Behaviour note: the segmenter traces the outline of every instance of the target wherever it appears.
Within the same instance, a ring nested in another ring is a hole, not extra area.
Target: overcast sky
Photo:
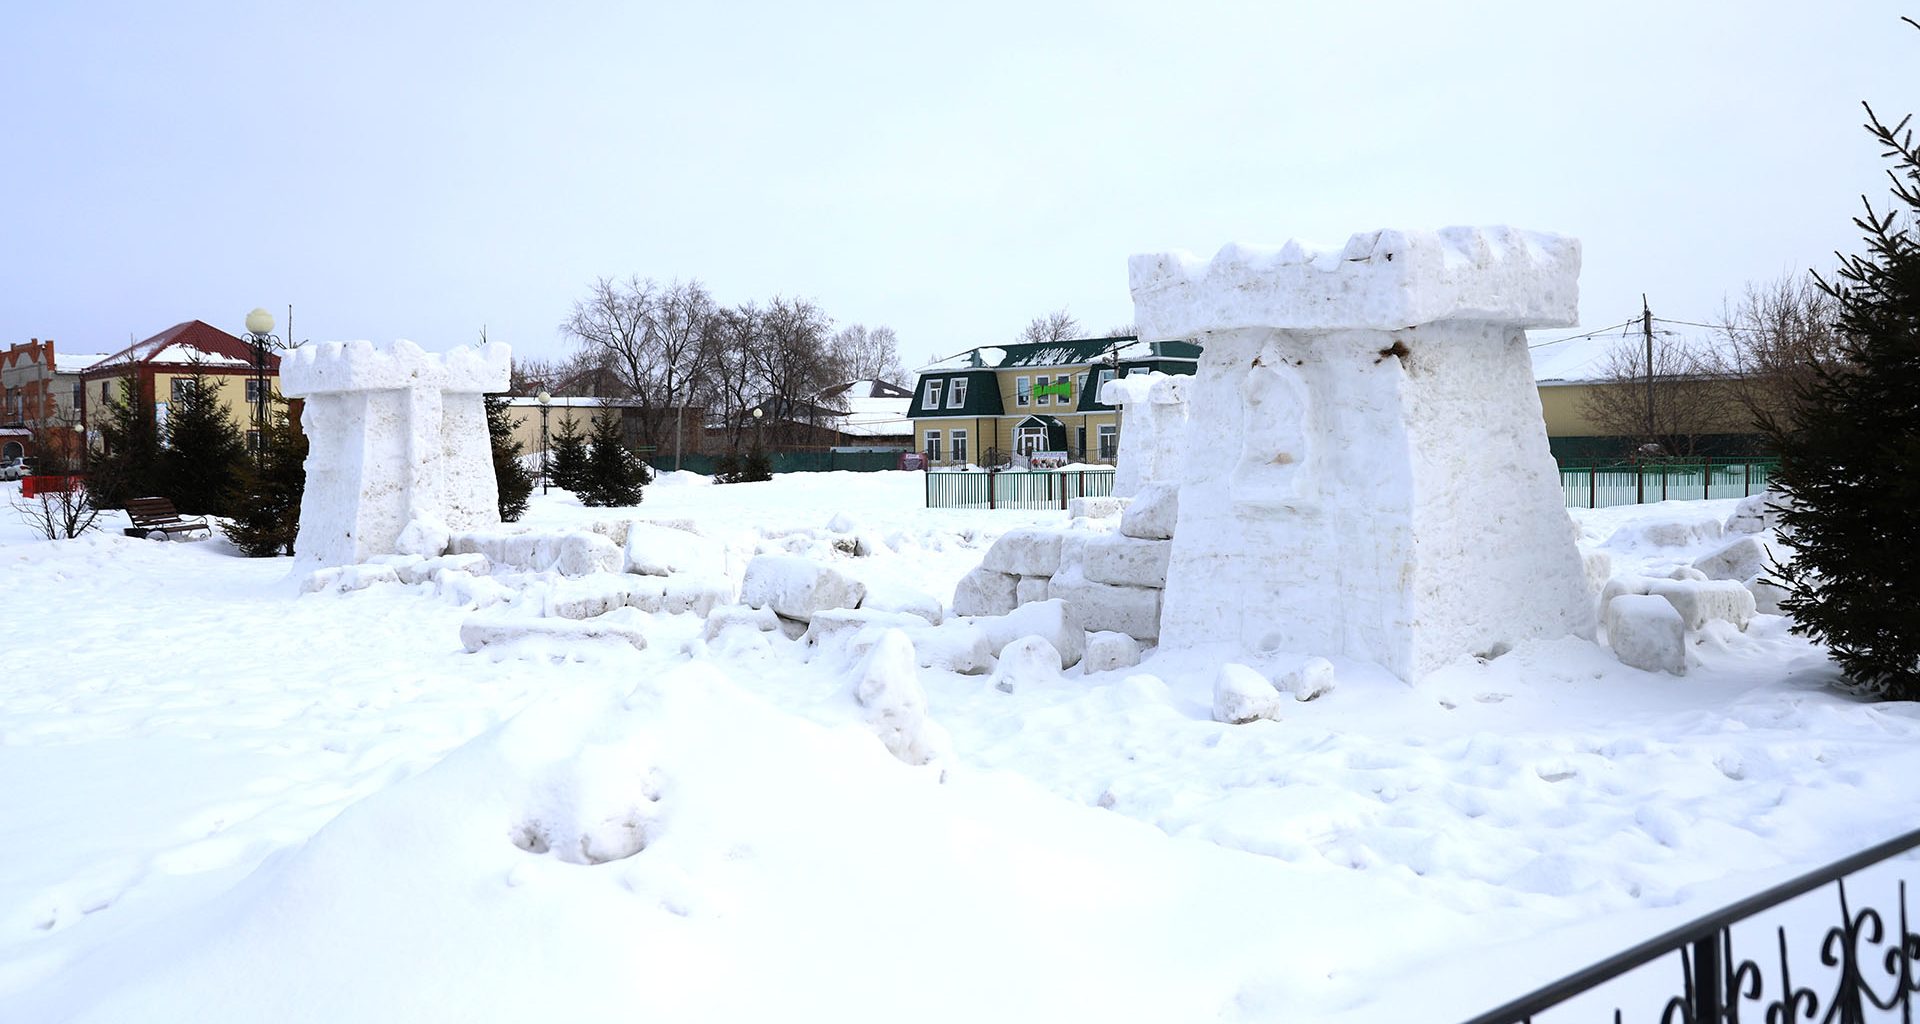
[[[64,351],[106,351],[193,317],[238,333],[248,308],[293,309],[298,339],[409,338],[437,350],[488,336],[540,357],[564,351],[557,325],[597,275],[699,278],[724,303],[784,294],[812,298],[838,322],[894,326],[907,363],[1011,338],[1028,319],[1064,305],[1094,334],[1132,319],[1125,260],[1136,252],[1303,239],[1334,244],[1369,228],[1504,223],[1583,239],[1582,323],[1595,328],[1637,315],[1643,290],[1660,317],[1712,320],[1744,282],[1831,263],[1833,249],[1856,249],[1859,194],[1884,195],[1883,164],[1860,127],[1862,98],[1887,115],[1920,108],[1920,39],[1890,0],[1592,2],[937,3],[388,3],[7,3],[0,22],[0,345],[52,336]]]

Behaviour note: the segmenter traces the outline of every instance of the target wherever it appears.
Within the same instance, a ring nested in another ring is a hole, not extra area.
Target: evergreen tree
[[[484,400],[493,465],[497,486],[499,515],[503,522],[517,521],[525,511],[535,482],[519,459],[524,448],[514,436],[507,397],[498,395],[485,395]]]
[[[1797,631],[1825,643],[1857,692],[1890,699],[1920,699],[1920,604],[1912,600],[1912,581],[1920,577],[1920,551],[1908,541],[1920,502],[1920,304],[1920,226],[1920,157],[1905,118],[1890,128],[1869,107],[1867,128],[1898,168],[1892,172],[1894,204],[1882,215],[1870,204],[1856,223],[1864,232],[1868,253],[1844,258],[1835,280],[1819,282],[1838,303],[1842,359],[1836,367],[1814,366],[1794,396],[1803,413],[1796,421],[1777,416],[1762,425],[1782,458],[1776,485],[1790,498],[1780,517],[1797,553],[1778,574],[1792,593],[1782,602]]]
[[[559,430],[552,435],[548,471],[551,485],[570,491],[580,491],[589,459],[587,439],[572,416],[568,415],[561,423]]]
[[[621,422],[617,413],[599,416],[594,422],[589,457],[578,492],[584,504],[592,506],[619,507],[639,505],[642,500],[642,488],[646,479],[645,468],[625,446],[621,436]]]
[[[269,397],[272,407],[257,456],[244,468],[232,524],[225,530],[227,537],[249,557],[263,557],[293,553],[305,480],[304,464],[308,449],[307,437],[292,427],[286,413],[284,400],[276,394]]]
[[[160,492],[171,499],[182,513],[225,516],[230,513],[247,451],[242,433],[212,380],[196,368],[189,378],[177,379],[163,433],[164,446],[160,460],[161,471]]]
[[[90,457],[87,486],[96,506],[102,508],[123,508],[130,499],[159,495],[160,463],[159,431],[156,425],[153,404],[138,388],[136,372],[129,368],[128,374],[120,379],[118,396],[109,405],[101,427],[103,449]]]

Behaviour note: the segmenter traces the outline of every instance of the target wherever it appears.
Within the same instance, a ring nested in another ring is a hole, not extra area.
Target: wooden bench
[[[163,532],[169,540],[175,533],[189,533],[196,530],[205,532],[210,538],[212,531],[205,519],[189,519],[181,517],[175,509],[170,499],[163,497],[145,497],[128,500],[126,510],[133,525],[125,531],[128,536],[150,536],[156,532]]]

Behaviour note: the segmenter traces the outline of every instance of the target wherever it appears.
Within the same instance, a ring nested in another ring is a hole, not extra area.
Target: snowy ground
[[[464,654],[457,631],[467,610],[421,586],[298,596],[286,560],[238,559],[222,541],[161,544],[104,533],[69,542],[35,541],[0,503],[0,585],[7,629],[0,707],[0,1021],[648,1019],[1454,1021],[1746,893],[1907,829],[1920,817],[1920,709],[1836,695],[1831,664],[1776,617],[1704,632],[1682,679],[1622,668],[1603,647],[1569,638],[1453,666],[1417,687],[1344,663],[1336,690],[1273,721],[1226,727],[1208,717],[1214,665],[1201,653],[1153,656],[1135,668],[1001,694],[980,677],[921,670],[931,718],[951,734],[952,757],[914,769],[876,742],[847,691],[859,663],[784,640],[706,645],[693,615],[657,615],[647,651],[592,645],[571,656]],[[1000,531],[1064,514],[924,510],[919,474],[841,472],[714,488],[680,476],[651,486],[635,518],[683,520],[733,543],[835,559],[864,578],[943,597]],[[1729,513],[1720,500],[1574,512],[1588,545],[1604,545],[1622,525]],[[1614,570],[1668,570],[1712,548],[1634,545],[1618,535]],[[535,497],[529,523],[561,526],[609,517],[559,494]]]

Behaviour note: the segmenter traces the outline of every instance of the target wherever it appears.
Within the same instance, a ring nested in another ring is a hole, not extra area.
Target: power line
[[[1528,346],[1529,350],[1542,348],[1563,343],[1592,337],[1629,326],[1642,319],[1636,316],[1621,323],[1598,329],[1582,334],[1557,339]]]
[[[1655,317],[1656,322],[1676,324],[1710,329],[1725,330],[1732,330],[1733,328],[1725,324],[1713,324],[1662,318]]]

